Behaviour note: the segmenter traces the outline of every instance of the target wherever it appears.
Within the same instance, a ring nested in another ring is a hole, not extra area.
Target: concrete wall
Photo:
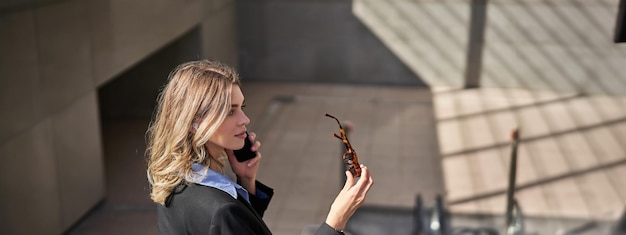
[[[198,59],[202,50],[200,27],[196,27],[163,48],[138,63],[134,66],[100,87],[98,91],[99,103],[102,123],[105,127],[108,121],[135,119],[141,118],[147,120],[151,118],[156,100],[159,93],[166,82],[170,71],[182,62]]]
[[[0,219],[4,234],[60,234],[70,227],[104,197],[104,191],[101,137],[97,90],[101,86],[196,26],[199,30],[201,49],[197,57],[212,57],[230,64],[237,64],[234,22],[234,2],[229,0],[193,0],[183,1],[149,0],[130,1],[114,0],[66,0],[24,7],[0,9],[0,111],[0,158]]]
[[[419,77],[411,71],[352,14],[352,0],[298,0],[294,1],[276,0],[239,0],[237,4],[237,11],[240,57],[240,71],[243,80],[262,80],[298,82],[329,82],[410,85],[423,85]]]

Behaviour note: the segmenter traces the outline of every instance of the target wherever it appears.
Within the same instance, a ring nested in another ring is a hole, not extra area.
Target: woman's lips
[[[243,139],[247,137],[247,135],[245,131],[241,133],[234,136],[238,137],[236,138],[240,138]]]

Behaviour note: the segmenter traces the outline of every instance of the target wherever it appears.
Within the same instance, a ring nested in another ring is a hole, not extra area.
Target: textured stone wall
[[[0,223],[7,234],[62,234],[104,198],[105,194],[100,124],[100,111],[98,105],[98,88],[193,29],[197,29],[199,45],[196,49],[198,58],[211,57],[233,64],[237,63],[234,22],[234,2],[230,0],[189,0],[183,1],[149,0],[130,1],[114,0],[33,1],[17,6],[2,5],[0,9],[0,108],[0,193]]]

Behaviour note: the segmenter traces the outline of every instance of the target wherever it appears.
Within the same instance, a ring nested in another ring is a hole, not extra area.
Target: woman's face
[[[215,132],[209,139],[208,145],[209,153],[214,156],[215,156],[225,149],[235,150],[240,149],[244,146],[244,141],[247,137],[246,133],[246,126],[250,121],[243,111],[244,104],[244,97],[239,86],[233,84],[231,92],[231,107],[225,119]]]

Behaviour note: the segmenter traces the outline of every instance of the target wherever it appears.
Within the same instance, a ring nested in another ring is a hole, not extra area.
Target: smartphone
[[[233,151],[237,160],[240,162],[243,162],[253,158],[256,157],[256,151],[252,151],[251,148],[253,144],[251,140],[250,142],[249,136],[247,131],[246,134],[245,143],[242,149],[236,150]]]

